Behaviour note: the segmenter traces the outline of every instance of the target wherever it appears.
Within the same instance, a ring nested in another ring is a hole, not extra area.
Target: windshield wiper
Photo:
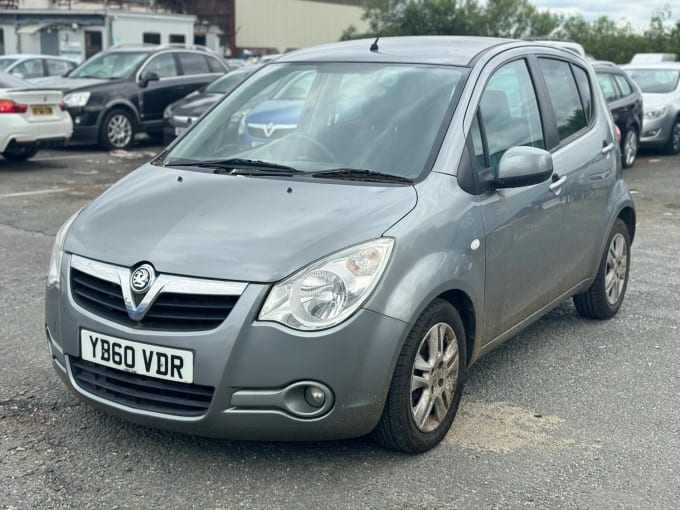
[[[407,184],[413,184],[412,180],[402,176],[394,175],[372,170],[347,168],[335,168],[311,173],[312,177],[354,180],[374,182],[385,182]]]
[[[176,160],[170,161],[164,166],[191,166],[205,168],[213,168],[215,174],[242,175],[291,175],[304,174],[305,172],[292,167],[264,161],[238,158],[229,158],[231,159],[198,161],[186,160]]]

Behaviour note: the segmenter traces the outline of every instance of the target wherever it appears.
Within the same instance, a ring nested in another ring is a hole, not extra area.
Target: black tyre
[[[406,340],[398,359],[381,419],[373,432],[373,436],[378,443],[388,448],[409,453],[425,452],[438,444],[449,430],[457,411],[462,393],[466,363],[466,348],[465,331],[460,317],[456,309],[446,301],[437,299],[424,310],[415,323]]]
[[[674,155],[680,153],[680,119],[676,119],[672,129],[670,137],[665,148],[667,153]]]
[[[126,149],[130,147],[133,141],[135,132],[134,129],[134,122],[131,114],[125,110],[116,108],[110,111],[105,116],[100,131],[99,142],[102,147],[109,150],[114,149]]]
[[[610,318],[617,313],[623,301],[628,281],[630,266],[630,234],[626,225],[621,219],[617,219],[608,240],[607,247],[600,263],[597,275],[590,288],[583,294],[574,296],[573,300],[578,313],[584,317],[603,320]]]
[[[633,166],[636,160],[639,144],[639,136],[635,127],[631,126],[627,132],[622,142],[621,152],[623,168],[629,168]]]
[[[2,154],[4,158],[10,161],[24,161],[29,159],[33,157],[38,153],[39,149],[38,144],[34,144],[23,147],[19,149],[14,149],[3,152]]]

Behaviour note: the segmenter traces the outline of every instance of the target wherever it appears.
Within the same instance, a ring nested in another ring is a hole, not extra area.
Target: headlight
[[[77,217],[84,208],[83,207],[74,214],[61,226],[56,235],[51,254],[48,273],[47,285],[50,286],[59,284],[61,263],[62,263],[64,242],[69,229]]]
[[[667,108],[668,107],[663,107],[661,108],[652,110],[644,112],[644,117],[648,119],[655,119],[661,117],[666,114]]]
[[[64,103],[69,107],[82,107],[86,105],[89,100],[91,93],[89,92],[74,92],[65,95],[63,99]]]
[[[271,290],[260,312],[259,321],[275,321],[297,330],[316,330],[328,328],[338,324],[348,318],[366,301],[377,284],[388,262],[394,243],[393,238],[380,238],[338,252],[308,266],[274,286]]]

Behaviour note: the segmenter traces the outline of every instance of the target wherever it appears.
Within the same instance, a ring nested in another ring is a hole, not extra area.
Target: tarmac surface
[[[160,147],[142,146],[130,152],[109,153],[85,149],[41,152],[34,160],[19,165],[0,159],[0,508],[289,508],[680,508],[680,198],[680,156],[641,155],[634,168],[623,173],[638,207],[638,227],[633,249],[630,282],[623,307],[615,318],[604,323],[582,319],[569,301],[471,367],[461,406],[451,431],[441,446],[421,456],[402,455],[381,449],[368,438],[320,443],[266,443],[218,441],[145,428],[109,416],[80,403],[63,385],[50,365],[43,326],[44,287],[53,237],[60,225],[76,210],[153,155]]]

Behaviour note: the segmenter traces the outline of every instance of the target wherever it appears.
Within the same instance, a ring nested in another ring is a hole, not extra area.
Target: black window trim
[[[578,86],[576,83],[571,66],[578,63],[561,55],[559,56],[551,54],[536,53],[531,56],[536,60],[536,70],[539,74],[544,93],[543,100],[546,101],[545,106],[552,114],[552,121],[550,127],[558,143],[548,150],[552,154],[569,145],[589,132],[594,129],[598,119],[598,113],[594,103],[593,106],[593,113],[591,122],[579,130],[573,133],[563,140],[559,139],[555,115],[549,95],[547,86],[541,70],[538,63],[538,59],[542,58],[556,60],[564,62],[568,64],[578,92]],[[592,78],[591,73],[587,72],[587,75],[591,84],[591,92],[592,90]]]
[[[585,105],[583,95],[582,97],[581,89],[578,84],[574,70],[576,67],[580,70],[585,74],[588,84],[590,94],[591,102],[591,110],[590,115],[587,119],[586,127],[590,127],[594,122],[595,107],[594,102],[594,92],[592,84],[592,80],[590,79],[588,71],[584,67],[572,62],[570,64],[570,70],[573,78],[576,85],[577,92],[579,96],[584,113],[586,113]]]

